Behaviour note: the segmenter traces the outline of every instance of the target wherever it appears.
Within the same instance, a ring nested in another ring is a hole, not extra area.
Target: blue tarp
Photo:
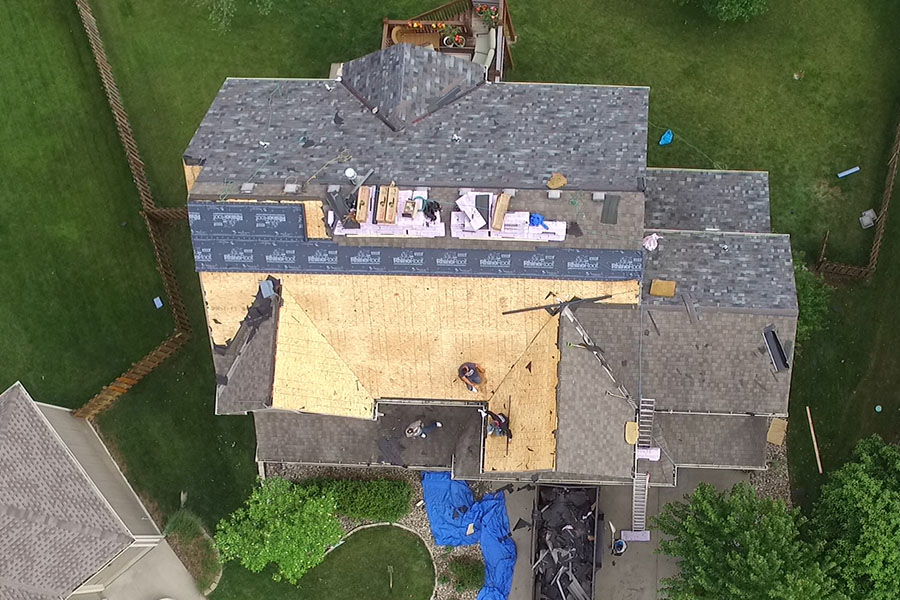
[[[659,141],[659,146],[664,146],[672,143],[674,137],[674,133],[671,129],[667,129],[661,137]]]
[[[471,545],[480,541],[485,565],[485,584],[478,596],[478,600],[506,600],[510,593],[516,557],[516,549],[510,529],[503,492],[486,494],[481,501],[476,503],[469,487],[465,482],[452,480],[448,472],[425,472],[423,478],[424,497],[426,509],[436,544],[450,546]],[[466,535],[469,525],[473,525],[473,534]]]

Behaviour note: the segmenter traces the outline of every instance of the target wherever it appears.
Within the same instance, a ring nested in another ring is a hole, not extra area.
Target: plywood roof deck
[[[333,415],[372,418],[375,399],[431,399],[483,401],[495,412],[504,412],[511,417],[514,436],[508,447],[501,437],[486,441],[485,469],[502,472],[551,469],[555,466],[556,386],[558,319],[541,310],[502,316],[503,311],[547,304],[555,298],[564,300],[612,294],[609,303],[637,304],[640,291],[638,281],[600,282],[561,280],[344,275],[276,274],[282,283],[283,302],[276,339],[276,370],[272,407]],[[212,342],[224,345],[234,336],[266,273],[201,273],[201,278]],[[485,368],[486,380],[477,393],[469,392],[457,376],[458,365],[471,360]]]

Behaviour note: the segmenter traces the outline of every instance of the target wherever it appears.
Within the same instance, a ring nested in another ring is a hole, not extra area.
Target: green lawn
[[[164,293],[139,211],[139,202],[73,2],[36,0],[26,3],[0,3],[0,168],[3,180],[0,195],[0,338],[0,390],[20,379],[37,400],[77,408],[169,334],[172,325],[168,310],[156,310],[151,299]]]
[[[860,211],[878,203],[900,92],[897,42],[900,8],[895,1],[773,0],[770,13],[748,24],[720,26],[667,0],[555,0],[511,0],[519,37],[511,79],[651,85],[651,138],[671,126],[677,143],[662,149],[651,140],[650,161],[652,165],[769,169],[775,229],[793,234],[795,246],[813,256],[826,229],[831,229],[831,259],[863,261],[872,237],[855,223]],[[0,7],[0,110],[0,166],[6,179],[0,209],[0,286],[0,332],[7,347],[0,362],[0,387],[20,378],[38,399],[75,407],[160,341],[171,328],[168,312],[152,310],[151,298],[163,292],[137,211],[138,203],[73,3],[69,0],[37,0]],[[407,17],[442,3],[438,0],[281,0],[268,18],[242,8],[227,35],[213,31],[200,7],[186,0],[94,0],[94,7],[159,204],[178,206],[186,199],[179,157],[225,76],[326,77],[329,63],[352,58],[379,47],[382,16]],[[140,384],[99,421],[104,434],[122,453],[131,482],[167,516],[177,509],[181,490],[208,527],[242,503],[255,480],[251,419],[212,416],[214,385],[201,301],[184,226],[170,240],[197,334],[184,351]],[[838,292],[831,330],[810,341],[795,367],[789,454],[799,500],[810,501],[818,486],[803,410],[812,406],[826,469],[839,465],[858,436],[876,430],[896,440],[900,416],[900,322],[892,313],[900,287],[899,214],[893,214],[879,272],[872,284]],[[233,598],[252,576],[229,566],[218,595]],[[863,171],[839,183],[833,174],[857,163]],[[879,416],[871,410],[876,401],[886,408]],[[791,73],[803,69],[806,77],[796,82]]]
[[[429,600],[434,587],[434,568],[429,552],[419,537],[398,527],[382,526],[362,530],[348,537],[345,542],[326,557],[325,561],[307,573],[296,586],[272,581],[270,572],[259,576],[239,567],[227,568],[219,587],[211,596],[212,600],[258,600],[262,598],[278,598],[302,600]],[[390,566],[393,570],[391,588]]]

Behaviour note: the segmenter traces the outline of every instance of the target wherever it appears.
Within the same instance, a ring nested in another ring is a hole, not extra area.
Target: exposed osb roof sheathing
[[[315,331],[305,334],[309,340],[326,341],[371,398],[420,398],[492,401],[498,386],[526,386],[512,396],[528,395],[527,401],[554,407],[549,434],[555,427],[555,370],[558,359],[556,324],[543,331],[552,316],[542,310],[502,316],[505,310],[548,304],[550,292],[560,299],[614,295],[608,302],[637,303],[639,291],[638,282],[597,282],[552,280],[389,276],[279,274],[286,303],[280,315],[275,367],[290,370],[290,360],[301,361],[297,371],[312,379],[324,403],[320,407],[304,396],[303,411],[359,416],[358,408],[338,410],[333,400],[347,385],[319,374],[332,370],[334,355],[321,353],[283,354],[281,329],[294,301],[309,320],[299,319],[287,325],[293,329],[303,326]],[[201,273],[212,340],[221,345],[234,335],[266,273]],[[514,368],[528,348],[532,370],[546,360],[552,362],[552,385],[532,389],[531,377],[522,380]],[[469,392],[456,375],[458,365],[467,361],[478,362],[486,371],[486,381],[477,394]],[[296,408],[297,404],[285,394],[274,394],[274,408]],[[520,419],[533,412],[523,405]]]

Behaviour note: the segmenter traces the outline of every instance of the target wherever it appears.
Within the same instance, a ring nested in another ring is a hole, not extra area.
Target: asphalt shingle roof
[[[16,383],[0,395],[0,532],[0,578],[4,587],[18,591],[7,598],[64,598],[134,540],[92,485],[35,406],[22,385]]]
[[[654,416],[654,437],[659,445],[674,459],[675,464],[680,466],[711,465],[726,467],[765,467],[766,434],[769,420],[765,417],[670,414],[657,412]]]
[[[641,381],[642,397],[655,399],[657,409],[682,411],[771,414],[785,414],[787,410],[791,370],[775,373],[764,342],[763,329],[770,324],[775,325],[779,337],[791,360],[796,324],[796,317],[709,310],[700,311],[700,320],[692,322],[685,309],[645,307],[646,313],[643,325]]]
[[[257,437],[257,459],[265,461],[359,465],[373,465],[386,464],[440,468],[450,468],[454,459],[480,463],[482,420],[475,406],[436,404],[401,404],[379,403],[377,409],[382,415],[376,420],[371,420],[273,410],[254,411],[254,419]],[[419,419],[425,422],[440,421],[443,426],[428,434],[426,438],[406,438],[405,433],[407,425]]]
[[[684,306],[684,294],[690,293],[689,301],[702,307],[729,307],[747,309],[780,311],[796,315],[797,303],[789,236],[772,234],[736,234],[697,232],[664,232],[656,250],[646,253],[644,280],[645,291],[644,301],[651,305]],[[675,298],[650,297],[648,293],[652,279],[674,280],[677,285]]]
[[[235,190],[245,181],[280,183],[288,176],[302,182],[315,173],[318,183],[345,183],[344,170],[350,165],[360,173],[375,169],[369,183],[438,186],[544,188],[552,172],[561,171],[568,179],[568,189],[636,191],[645,171],[649,89],[636,87],[577,86],[554,84],[497,83],[481,85],[451,104],[398,132],[392,131],[341,84],[327,80],[227,79],[184,153],[187,164],[205,164],[196,182],[214,182],[216,191]],[[353,156],[350,161],[325,165],[344,151]]]
[[[645,222],[648,229],[704,230],[714,228],[722,231],[770,233],[770,215],[768,174],[764,172],[724,171],[704,171],[685,169],[668,169],[648,168],[646,174],[646,185]]]
[[[371,109],[377,109],[376,115],[394,130],[399,130],[434,111],[454,101],[485,82],[484,71],[481,66],[463,57],[438,52],[409,44],[397,44],[390,47],[344,63],[341,74],[341,83]]]
[[[557,459],[556,468],[561,472],[582,474],[597,479],[626,478],[631,475],[633,464],[633,446],[626,443],[624,436],[625,422],[634,420],[636,411],[624,400],[606,393],[620,394],[617,383],[611,380],[598,359],[589,350],[568,345],[585,343],[573,323],[563,315],[560,319],[560,349],[558,401]],[[638,336],[639,310],[634,308],[621,310],[591,310],[586,308],[575,310],[576,319],[587,313],[602,313],[602,317],[622,323],[630,323],[633,335],[617,350],[628,354],[636,364],[638,351]],[[616,365],[610,364],[614,373]]]

